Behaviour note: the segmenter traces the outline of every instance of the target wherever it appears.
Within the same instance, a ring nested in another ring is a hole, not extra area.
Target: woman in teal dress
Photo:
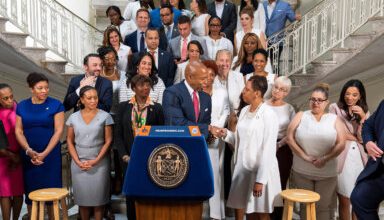
[[[22,154],[22,160],[24,173],[25,201],[28,206],[28,213],[30,213],[31,201],[28,197],[29,193],[37,189],[57,187],[62,187],[61,160],[61,147],[60,138],[62,134],[64,126],[64,107],[60,101],[48,96],[49,90],[49,82],[45,75],[38,73],[32,73],[27,76],[27,81],[32,93],[32,97],[24,100],[19,103],[16,113],[16,136],[17,140],[24,151]]]

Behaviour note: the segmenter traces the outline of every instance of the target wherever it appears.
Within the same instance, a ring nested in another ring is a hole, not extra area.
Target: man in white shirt
[[[208,59],[208,50],[206,44],[205,39],[197,36],[191,33],[191,21],[189,17],[184,15],[183,15],[179,17],[178,24],[178,31],[179,29],[180,36],[177,37],[172,39],[169,43],[168,48],[167,50],[172,53],[177,63],[185,62],[188,58],[187,53],[187,47],[188,43],[192,40],[197,40],[201,45],[203,49],[202,61]]]

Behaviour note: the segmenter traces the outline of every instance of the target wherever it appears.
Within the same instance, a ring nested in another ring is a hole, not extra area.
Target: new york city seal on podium
[[[188,158],[182,148],[174,144],[162,144],[154,149],[149,157],[147,166],[149,175],[152,181],[157,185],[163,188],[172,189],[170,188],[175,188],[181,184],[186,178],[188,174],[189,170],[189,163]]]

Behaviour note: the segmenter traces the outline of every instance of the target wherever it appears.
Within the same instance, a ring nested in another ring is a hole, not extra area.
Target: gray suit
[[[178,36],[174,38],[169,42],[167,50],[168,51],[173,54],[173,57],[176,58],[180,58],[181,56],[181,47],[180,49],[181,41],[181,36]],[[208,54],[207,50],[208,51],[205,39],[195,35],[191,33],[191,40],[195,40],[199,41],[204,51],[203,55],[201,57],[202,60],[207,60],[209,59],[207,54]]]

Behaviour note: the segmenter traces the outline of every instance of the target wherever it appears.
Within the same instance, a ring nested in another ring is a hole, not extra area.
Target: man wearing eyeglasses
[[[163,17],[161,13],[161,11],[164,7],[162,6],[166,6],[169,7],[170,11],[170,12],[165,13],[169,16],[173,16],[171,18],[171,23],[173,23],[177,24],[178,17],[181,15],[181,11],[173,7],[166,1],[162,0],[164,1],[161,1],[161,7],[155,9],[150,12],[150,19],[151,17],[150,27],[160,28],[164,25]]]
[[[161,6],[160,13],[160,17],[162,24],[159,29],[160,35],[164,35],[167,39],[167,44],[172,39],[180,35],[175,21],[175,17],[177,20],[180,15],[179,13],[178,17],[176,13],[178,11],[180,14],[180,11],[176,9],[169,4],[164,4]]]
[[[378,212],[379,206],[384,199],[384,160],[383,156],[384,144],[384,101],[382,101],[374,114],[367,119],[363,125],[362,132],[363,143],[367,152],[370,157],[364,169],[359,176],[354,189],[351,195],[351,201],[353,210],[359,219],[370,220],[379,220]]]

